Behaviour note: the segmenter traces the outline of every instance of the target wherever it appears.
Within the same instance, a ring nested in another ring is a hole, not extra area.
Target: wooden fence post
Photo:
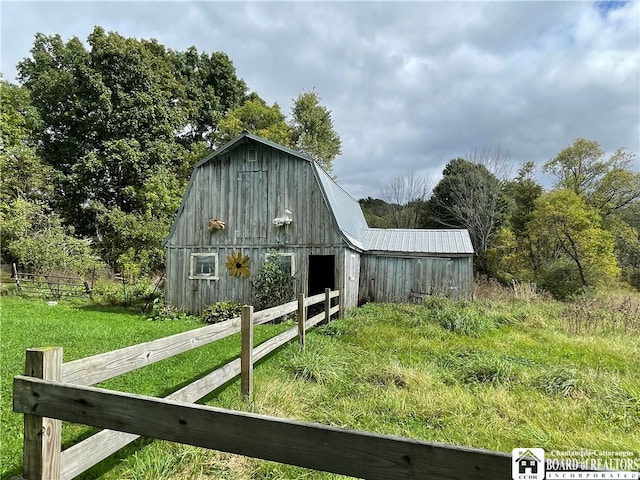
[[[253,384],[253,306],[246,305],[242,307],[241,318],[241,393],[244,400],[252,400]]]
[[[24,414],[23,473],[23,478],[30,480],[59,480],[61,464],[61,421],[55,419],[29,414]],[[47,380],[62,381],[62,369],[63,349],[59,347],[46,348],[30,349],[26,351],[25,368],[25,375]]]
[[[298,313],[297,317],[298,331],[299,342],[302,349],[306,348],[305,347],[306,321],[307,318],[305,304],[305,297],[304,293],[298,293]]]
[[[328,323],[330,322],[330,318],[331,300],[330,296],[331,290],[330,288],[325,288],[325,306],[324,304],[325,312],[325,322]]]

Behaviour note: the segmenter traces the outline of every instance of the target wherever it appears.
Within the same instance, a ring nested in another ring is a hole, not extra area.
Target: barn
[[[326,288],[339,289],[341,308],[347,309],[366,301],[406,301],[437,293],[465,298],[471,294],[473,250],[467,230],[385,230],[369,228],[358,202],[343,189],[309,156],[249,133],[243,133],[206,157],[195,166],[188,187],[169,234],[164,243],[167,252],[165,294],[168,304],[186,312],[199,313],[207,305],[226,300],[252,303],[252,279],[264,263],[268,253],[278,253],[283,266],[294,276],[295,291],[311,295],[322,292]]]

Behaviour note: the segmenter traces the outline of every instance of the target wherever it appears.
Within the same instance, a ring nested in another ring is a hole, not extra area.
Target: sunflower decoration
[[[249,265],[250,260],[248,256],[243,256],[241,252],[232,252],[226,259],[225,267],[229,270],[230,275],[237,278],[241,276],[245,278],[248,278],[250,274]]]

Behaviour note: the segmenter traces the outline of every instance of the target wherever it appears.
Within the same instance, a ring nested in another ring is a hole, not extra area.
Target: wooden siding
[[[430,295],[442,295],[457,298],[469,298],[472,293],[472,260],[471,256],[457,257],[398,257],[376,254],[378,255],[363,255],[359,286],[359,303],[368,302],[405,302],[423,298]]]
[[[200,313],[204,307],[219,301],[232,301],[249,304],[253,302],[252,282],[265,260],[265,255],[271,251],[293,254],[296,268],[294,279],[294,289],[296,293],[306,293],[309,280],[308,265],[308,256],[313,255],[331,255],[335,256],[334,288],[350,294],[340,298],[340,307],[348,309],[357,305],[357,296],[359,265],[359,255],[342,247],[280,247],[276,249],[271,247],[250,247],[229,246],[225,247],[168,247],[167,252],[167,276],[165,292],[169,304],[183,311],[191,313]],[[219,279],[189,279],[191,253],[218,253]],[[251,274],[248,279],[231,277],[224,265],[226,258],[233,250],[249,257],[249,267]],[[355,268],[356,275],[347,276],[347,269],[343,267],[348,260]],[[356,257],[351,257],[352,252]]]
[[[167,240],[167,270],[166,295],[168,303],[184,311],[198,313],[207,305],[224,300],[251,303],[253,299],[251,284],[263,263],[267,252],[276,250],[280,253],[294,253],[296,267],[295,292],[308,293],[308,255],[334,255],[336,268],[334,276],[336,285],[345,295],[340,305],[347,308],[357,304],[357,280],[345,280],[345,262],[352,258],[345,254],[346,244],[335,227],[335,222],[324,199],[310,162],[265,145],[245,143],[196,168],[171,235]],[[218,253],[218,279],[189,279],[192,253]],[[225,267],[226,259],[233,251],[249,257],[250,278],[232,278]],[[273,226],[273,218],[282,217],[286,208],[292,213],[292,224],[282,227]],[[226,229],[209,232],[207,228],[211,217],[225,222]],[[256,149],[255,161],[249,159],[248,149]],[[355,288],[353,292],[344,292],[345,288]]]
[[[251,303],[253,294],[251,284],[269,251],[294,254],[296,268],[295,291],[306,293],[308,282],[308,255],[334,255],[336,259],[335,287],[341,289],[353,282],[345,284],[343,267],[345,243],[337,230],[309,162],[265,145],[242,144],[236,148],[202,165],[196,170],[171,236],[167,242],[167,299],[170,304],[186,311],[198,313],[207,305],[224,300]],[[192,253],[218,253],[218,279],[189,279]],[[232,278],[224,267],[226,259],[233,251],[249,257],[250,278]],[[285,208],[292,212],[293,222],[284,228],[273,225],[272,220],[283,215]],[[226,223],[226,229],[209,232],[207,228],[211,218],[218,218]],[[353,292],[342,300],[347,306],[356,304],[357,292]],[[249,160],[249,149],[256,149],[255,161]]]
[[[172,233],[165,244],[169,247],[218,246],[247,246],[317,245],[344,246],[344,241],[334,226],[334,222],[315,177],[311,163],[265,145],[251,145],[246,143],[202,165],[194,171],[193,178]],[[282,216],[285,208],[292,212],[293,222],[287,227],[277,227],[271,223],[273,219]],[[216,218],[226,223],[226,228],[212,233],[207,230],[210,218]],[[257,161],[248,161],[247,155],[250,148],[257,150]]]
[[[358,302],[358,295],[361,264],[361,253],[351,250],[345,250],[343,259],[344,263],[344,267],[342,269],[343,274],[342,283],[345,286],[341,290],[340,300],[343,311],[349,308],[357,306]]]

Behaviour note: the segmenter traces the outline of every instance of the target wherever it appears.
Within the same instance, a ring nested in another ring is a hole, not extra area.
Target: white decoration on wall
[[[289,225],[292,221],[292,212],[287,209],[285,209],[282,217],[277,217],[273,219],[272,223],[277,226],[281,227]]]

